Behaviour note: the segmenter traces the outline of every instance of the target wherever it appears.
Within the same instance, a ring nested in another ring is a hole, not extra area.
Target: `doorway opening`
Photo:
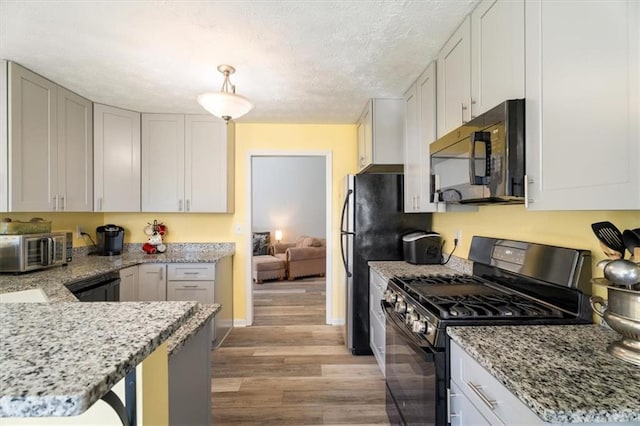
[[[331,236],[332,210],[331,152],[297,152],[266,151],[248,153],[247,204],[247,246],[250,250],[246,266],[246,325],[255,325],[258,311],[261,325],[270,325],[270,312],[284,320],[289,312],[293,324],[299,323],[331,324],[332,277],[331,264],[332,240]],[[274,306],[271,302],[268,308],[261,307],[263,300],[280,296],[282,301]]]

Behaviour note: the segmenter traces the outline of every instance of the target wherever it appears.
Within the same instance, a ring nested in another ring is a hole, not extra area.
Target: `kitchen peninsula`
[[[0,276],[0,293],[10,293],[36,289],[42,290],[49,303],[0,303],[0,323],[4,324],[0,332],[0,417],[76,416],[88,409],[139,364],[159,352],[163,355],[165,372],[168,364],[169,404],[171,410],[176,387],[182,389],[178,394],[188,393],[180,386],[193,386],[193,380],[183,381],[192,376],[194,365],[204,365],[207,370],[197,374],[206,378],[206,387],[198,388],[205,401],[210,401],[209,359],[211,321],[223,307],[216,303],[210,304],[183,301],[79,303],[65,284],[143,264],[191,264],[202,263],[219,265],[230,260],[234,253],[234,244],[173,244],[164,254],[147,256],[133,245],[120,256],[99,256],[75,255],[70,265],[26,274]],[[199,363],[194,364],[194,353]]]

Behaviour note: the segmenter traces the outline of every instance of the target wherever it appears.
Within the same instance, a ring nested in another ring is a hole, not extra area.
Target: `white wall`
[[[295,241],[301,235],[324,237],[326,233],[325,225],[326,217],[325,196],[326,192],[325,169],[325,158],[318,156],[261,156],[252,158],[252,221],[253,231],[271,231],[274,240],[273,232],[277,229],[283,230],[283,242]]]

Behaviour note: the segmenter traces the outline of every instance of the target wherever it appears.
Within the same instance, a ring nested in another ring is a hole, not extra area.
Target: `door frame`
[[[253,297],[252,256],[250,252],[252,247],[252,180],[253,172],[252,161],[253,157],[287,157],[291,156],[322,157],[325,161],[325,200],[326,216],[325,223],[326,255],[325,276],[326,280],[325,324],[333,325],[332,292],[332,270],[333,246],[332,232],[333,216],[332,203],[333,197],[332,162],[332,151],[306,151],[254,150],[247,152],[246,160],[248,165],[246,179],[247,184],[246,199],[246,211],[245,224],[246,234],[245,241],[248,252],[245,263],[245,273],[246,281],[245,285],[246,297],[246,326],[253,325]]]

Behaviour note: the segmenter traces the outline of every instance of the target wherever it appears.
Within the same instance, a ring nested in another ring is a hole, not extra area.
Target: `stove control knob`
[[[394,310],[398,313],[403,314],[406,312],[406,304],[401,297],[398,297],[396,302]]]
[[[419,320],[419,316],[415,311],[414,313],[413,307],[409,306],[408,308],[407,306],[407,314],[405,318],[405,324],[410,325]]]
[[[433,328],[429,326],[429,325],[425,320],[417,320],[412,322],[412,330],[414,333],[429,334]]]
[[[386,290],[385,293],[385,301],[390,304],[394,304],[395,303],[398,295],[391,290]]]

